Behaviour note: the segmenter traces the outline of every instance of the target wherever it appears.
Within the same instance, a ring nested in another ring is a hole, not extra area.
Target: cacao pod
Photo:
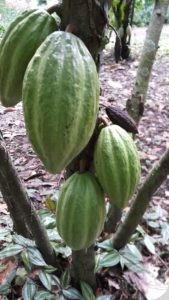
[[[124,207],[129,199],[134,193],[139,180],[140,174],[140,162],[138,154],[137,149],[133,140],[129,134],[123,129],[117,125],[112,125],[106,127],[102,129],[97,140],[94,155],[94,164],[96,175],[104,191],[106,192],[113,204],[120,208]]]
[[[101,233],[105,219],[105,210],[104,195],[103,191],[93,175],[87,172],[81,174],[77,172],[72,175],[64,184],[61,189],[57,207],[56,218],[56,222],[58,231],[60,235],[68,246],[75,250],[85,249],[91,245],[99,235]]]
[[[66,167],[83,149],[87,144],[92,134],[94,129],[98,111],[99,89],[99,80],[94,61],[88,50],[84,44],[79,38],[72,34],[67,32],[58,31],[51,34],[42,44],[38,49],[29,64],[24,78],[23,89],[23,104],[26,128],[31,143],[35,151],[48,171],[52,173],[58,173]]]
[[[49,34],[56,30],[56,22],[53,16],[49,14],[44,10],[32,10],[24,12],[13,21],[8,29],[4,35],[0,45],[0,100],[5,107],[13,106],[21,101],[22,95],[22,86],[24,74],[27,66],[30,60],[34,54],[36,50]]]

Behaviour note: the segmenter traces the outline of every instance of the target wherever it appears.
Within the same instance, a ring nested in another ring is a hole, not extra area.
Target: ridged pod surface
[[[88,50],[82,41],[77,37],[71,33],[58,31],[50,35],[43,43],[36,52],[29,64],[24,78],[23,91],[23,102],[25,121],[27,131],[29,139],[35,151],[48,171],[52,173],[58,173],[62,170],[81,152],[88,142],[93,132],[98,111],[99,89],[99,81],[95,64]]]
[[[22,87],[24,74],[27,66],[32,57],[37,49],[47,36],[56,30],[57,26],[54,17],[49,14],[44,10],[31,10],[29,11],[25,11],[13,21],[8,29],[4,35],[0,45],[0,100],[5,107],[13,106],[14,105],[21,101],[22,95]]]
[[[58,231],[60,235],[68,246],[75,250],[85,249],[91,245],[99,235],[101,233],[105,219],[105,210],[104,195],[103,191],[93,175],[87,172],[81,174],[77,172],[72,175],[64,184],[61,189],[59,198],[58,203],[56,215],[56,222]]]
[[[96,175],[102,187],[109,197],[110,199],[117,207],[122,208],[126,205],[128,200],[134,193],[140,177],[140,162],[138,154],[137,149],[133,140],[129,134],[123,129],[117,125],[112,125],[106,127],[102,129],[97,140],[94,155],[94,164]]]

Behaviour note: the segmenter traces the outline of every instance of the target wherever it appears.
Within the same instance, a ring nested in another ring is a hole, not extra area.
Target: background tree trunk
[[[131,236],[135,230],[147,208],[152,196],[166,178],[169,173],[169,148],[164,154],[160,160],[159,163],[158,161],[148,175],[140,189],[139,189],[137,194],[131,207],[123,223],[119,227],[113,239],[113,246],[115,249],[119,249],[125,246],[129,240]]]
[[[156,0],[153,12],[147,32],[144,44],[142,53],[139,64],[135,83],[131,98],[127,102],[127,110],[134,120],[138,123],[143,113],[144,109],[144,105],[145,101],[152,68],[155,58],[156,53],[158,49],[158,44],[167,11],[169,3],[169,0]]]

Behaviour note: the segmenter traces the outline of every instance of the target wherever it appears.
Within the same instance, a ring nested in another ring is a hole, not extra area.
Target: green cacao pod
[[[81,174],[77,172],[72,175],[64,184],[61,189],[60,195],[59,197],[56,215],[56,222],[58,231],[60,235],[68,246],[75,250],[85,249],[91,245],[99,235],[101,233],[105,219],[105,210],[104,195],[103,191],[93,175],[87,172]]]
[[[66,167],[83,149],[87,144],[92,134],[94,129],[98,111],[99,89],[99,80],[95,64],[88,50],[84,44],[79,38],[72,34],[67,32],[58,31],[51,34],[42,44],[38,49],[29,64],[24,78],[23,89],[23,104],[26,127],[29,139],[35,151],[48,171],[52,173],[58,173]]]
[[[128,200],[132,196],[135,191],[140,175],[140,162],[138,154],[137,149],[133,140],[129,134],[123,129],[117,125],[112,125],[106,127],[102,129],[97,140],[94,155],[94,164],[96,175],[102,187],[109,197],[110,199],[117,207],[122,208],[126,205]]]
[[[14,105],[21,101],[22,95],[22,87],[24,74],[28,64],[30,60],[39,46],[46,38],[51,33],[56,30],[56,22],[53,16],[49,14],[44,10],[31,10],[24,12],[13,21],[8,29],[4,35],[0,45],[0,100],[5,107],[13,106]]]

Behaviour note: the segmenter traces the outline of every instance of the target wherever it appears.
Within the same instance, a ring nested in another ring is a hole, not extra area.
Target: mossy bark
[[[169,0],[156,0],[153,12],[147,32],[142,52],[139,64],[135,83],[131,98],[127,102],[127,110],[134,120],[138,123],[143,113],[144,109],[144,105],[146,98],[151,72],[155,58],[161,33],[163,26],[169,3]]]
[[[125,246],[129,240],[131,236],[135,230],[147,208],[152,196],[166,178],[169,173],[169,148],[155,165],[150,172],[139,190],[127,215],[123,223],[119,227],[113,239],[113,246],[115,249],[119,249]]]

